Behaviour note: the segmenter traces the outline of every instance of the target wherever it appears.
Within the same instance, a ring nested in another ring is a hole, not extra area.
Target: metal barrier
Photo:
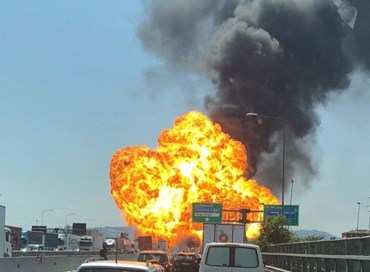
[[[309,254],[299,254],[277,253],[263,253],[263,258],[265,263],[271,266],[280,268],[285,269],[289,271],[296,272],[316,272],[320,271],[325,272],[370,272],[370,256],[352,255],[331,255]]]
[[[267,272],[290,272],[292,271],[282,269],[280,268],[275,267],[266,265],[264,268],[264,271]]]

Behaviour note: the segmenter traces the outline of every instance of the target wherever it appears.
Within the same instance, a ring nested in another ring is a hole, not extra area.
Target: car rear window
[[[156,260],[160,263],[164,263],[168,262],[168,260],[167,255],[163,254],[154,254],[144,253],[140,253],[137,260],[141,262],[145,262],[151,260]]]
[[[224,246],[220,247],[214,246],[216,247],[210,247],[207,255],[205,263],[210,266],[235,267],[250,268],[254,268],[259,266],[258,256],[257,252],[254,248],[240,247],[226,247]]]
[[[194,255],[180,255],[180,254],[176,256],[175,259],[177,261],[192,261],[196,259],[196,256]]]
[[[79,271],[82,272],[144,272],[148,270],[142,269],[137,269],[115,268],[110,268],[104,267],[106,268],[99,267],[96,267],[92,268],[84,268]]]

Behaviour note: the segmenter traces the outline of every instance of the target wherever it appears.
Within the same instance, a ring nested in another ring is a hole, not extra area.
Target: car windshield
[[[80,244],[79,242],[80,246],[91,246],[92,244],[92,242],[90,241],[80,240]]]
[[[194,255],[186,255],[180,254],[176,256],[175,259],[177,261],[192,261],[196,259],[196,256]]]

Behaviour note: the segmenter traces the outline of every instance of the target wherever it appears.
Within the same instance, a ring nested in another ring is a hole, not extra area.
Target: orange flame
[[[192,203],[221,203],[224,209],[244,209],[259,210],[262,204],[278,204],[278,199],[265,187],[258,185],[256,181],[251,179],[247,180],[243,176],[247,163],[246,151],[244,145],[238,141],[231,139],[229,135],[223,133],[220,126],[211,122],[206,116],[201,113],[192,111],[176,120],[173,129],[164,130],[158,138],[159,146],[157,150],[151,150],[144,146],[137,146],[127,147],[117,151],[112,157],[110,169],[110,175],[111,193],[118,207],[129,225],[136,226],[141,234],[152,235],[160,239],[164,239],[172,245],[185,235],[192,235],[201,238],[202,224],[191,222],[191,214]],[[247,237],[258,235],[258,226],[248,225]],[[258,215],[260,221],[262,216]]]

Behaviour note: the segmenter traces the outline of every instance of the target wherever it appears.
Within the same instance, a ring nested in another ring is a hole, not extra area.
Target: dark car
[[[175,270],[172,261],[171,257],[167,252],[159,250],[148,250],[144,251],[140,251],[137,258],[137,261],[142,262],[153,261],[157,261],[161,266],[165,268],[166,272],[174,272]]]
[[[199,270],[199,265],[201,260],[201,256],[199,253],[193,252],[179,252],[174,258],[174,266],[176,270],[176,272],[198,272]]]

